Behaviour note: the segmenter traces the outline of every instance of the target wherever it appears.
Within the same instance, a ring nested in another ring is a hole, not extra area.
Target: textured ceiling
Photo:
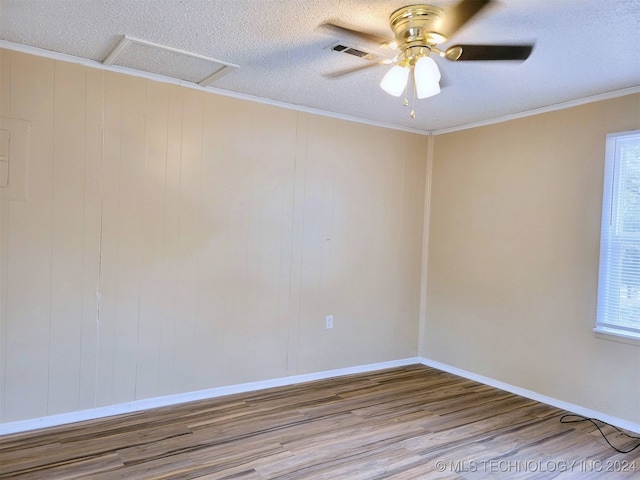
[[[419,101],[416,106],[417,118],[412,119],[400,99],[389,96],[377,86],[389,67],[381,66],[336,79],[327,79],[322,75],[362,64],[365,60],[326,49],[337,40],[317,29],[318,25],[327,21],[389,37],[388,17],[393,10],[413,2],[400,0],[0,0],[0,37],[7,41],[98,61],[102,61],[125,34],[134,37],[239,65],[238,69],[215,81],[211,86],[220,89],[399,127],[429,131],[436,131],[478,122],[640,85],[640,0],[500,0],[485,9],[453,36],[443,47],[457,43],[536,43],[531,57],[523,63],[505,62],[453,62],[436,58],[448,86],[439,95]],[[445,8],[458,2],[449,0],[434,0],[428,3]]]

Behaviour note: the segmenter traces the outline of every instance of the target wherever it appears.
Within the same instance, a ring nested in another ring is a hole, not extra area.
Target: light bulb
[[[418,99],[426,98],[440,93],[439,81],[441,77],[437,64],[428,56],[421,57],[416,63],[414,70],[414,76],[416,87],[416,91]]]
[[[393,96],[398,97],[402,94],[407,84],[410,68],[396,65],[390,69],[381,81],[380,86],[383,90]]]

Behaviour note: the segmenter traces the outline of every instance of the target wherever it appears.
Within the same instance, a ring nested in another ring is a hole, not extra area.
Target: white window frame
[[[633,344],[640,345],[640,325],[636,326],[624,323],[620,318],[621,296],[619,292],[622,284],[622,241],[640,241],[640,233],[623,233],[619,227],[618,215],[619,188],[624,178],[620,163],[622,145],[640,145],[640,130],[607,134],[606,144],[601,233],[596,326],[593,331],[597,334],[609,335],[628,340]],[[640,269],[637,277],[640,284]],[[640,303],[640,291],[637,298]]]

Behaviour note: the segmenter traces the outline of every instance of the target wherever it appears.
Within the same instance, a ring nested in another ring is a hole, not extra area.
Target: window
[[[631,338],[640,339],[640,131],[633,131],[607,135],[605,166],[599,276],[596,332],[612,334]]]

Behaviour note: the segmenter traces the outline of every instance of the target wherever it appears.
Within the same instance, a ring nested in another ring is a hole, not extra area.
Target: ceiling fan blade
[[[328,79],[334,79],[349,75],[354,73],[374,67],[389,64],[385,61],[376,62],[368,63],[351,68],[342,70],[335,72],[322,75]]]
[[[344,27],[329,23],[325,23],[318,26],[317,30],[321,31],[327,34],[341,39],[350,40],[355,42],[359,41],[363,41],[374,44],[378,47],[391,45],[394,41],[392,38],[384,37],[369,33],[354,30]]]
[[[524,61],[529,57],[533,49],[533,45],[456,45],[447,49],[445,53],[446,58],[453,61],[486,61],[517,60]]]
[[[450,38],[456,32],[473,17],[494,0],[462,0],[452,8],[445,11],[443,22],[437,32],[445,36],[446,38]]]

